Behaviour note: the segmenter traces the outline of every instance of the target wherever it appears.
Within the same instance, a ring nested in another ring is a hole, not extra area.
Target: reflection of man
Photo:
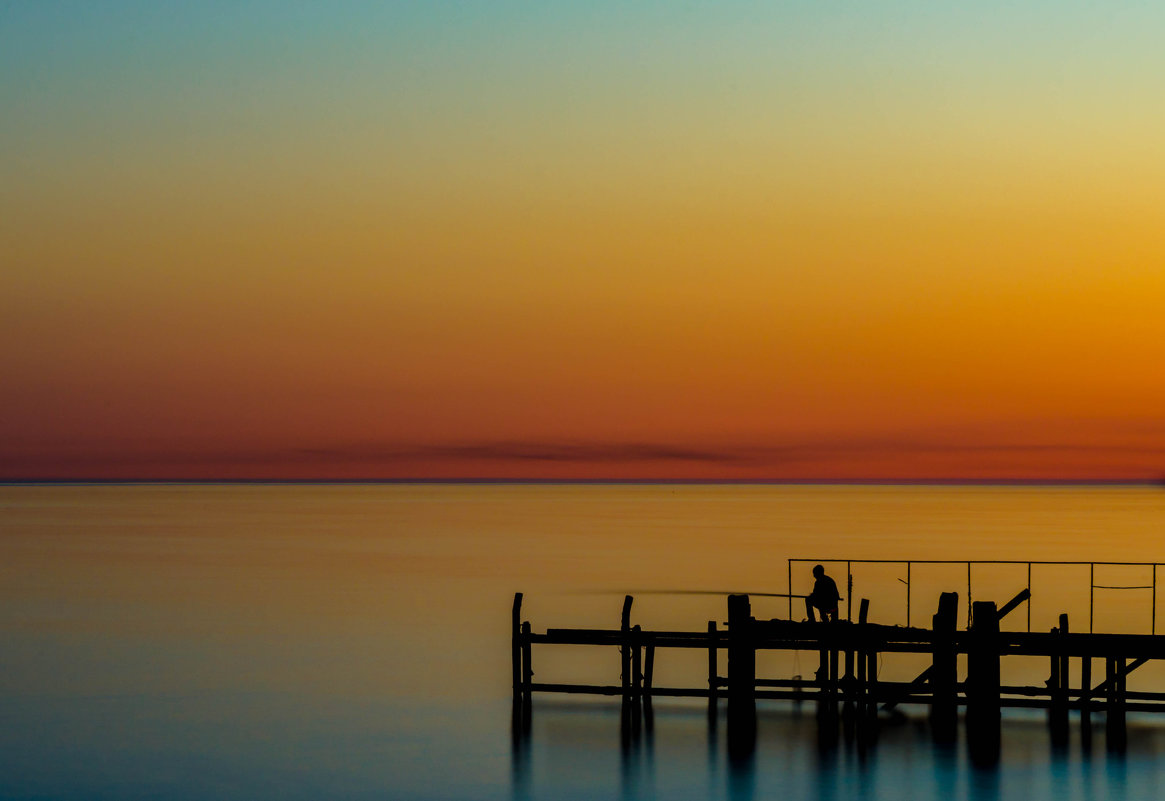
[[[836,584],[832,578],[826,575],[823,566],[817,564],[812,571],[815,578],[814,588],[807,600],[807,605],[812,609],[817,609],[823,621],[836,621],[838,613],[838,603],[840,596]]]

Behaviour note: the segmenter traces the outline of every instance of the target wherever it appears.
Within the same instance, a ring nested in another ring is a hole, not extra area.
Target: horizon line
[[[216,484],[267,485],[387,485],[401,484],[442,485],[693,485],[896,486],[1164,486],[1165,478],[1008,478],[761,478],[732,479],[728,478],[618,478],[457,477],[445,478],[421,477],[393,478],[362,477],[358,478],[279,478],[267,477],[245,478],[151,478],[141,477],[119,478],[74,477],[70,478],[35,477],[31,478],[0,478],[0,486],[45,485],[212,485]]]

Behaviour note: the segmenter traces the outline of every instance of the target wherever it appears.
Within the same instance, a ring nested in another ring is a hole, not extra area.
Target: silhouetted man
[[[817,609],[823,621],[836,621],[838,613],[838,603],[840,596],[836,584],[833,579],[826,575],[823,566],[817,564],[812,571],[815,578],[815,582],[813,590],[806,600],[807,606],[810,610]]]

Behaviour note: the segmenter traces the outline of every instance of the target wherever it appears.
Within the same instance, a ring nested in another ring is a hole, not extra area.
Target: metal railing
[[[972,566],[1009,565],[1027,566],[1027,591],[1031,591],[1032,566],[1088,566],[1090,571],[1089,615],[1089,633],[1093,632],[1093,626],[1096,590],[1152,590],[1151,634],[1156,635],[1157,568],[1165,563],[1144,562],[1006,560],[904,560],[882,559],[828,559],[788,558],[787,563],[788,570],[789,618],[793,619],[793,563],[846,563],[846,587],[847,619],[852,620],[853,580],[853,564],[897,564],[905,566],[906,578],[897,580],[906,585],[906,626],[910,627],[911,615],[911,573],[913,565],[965,565],[967,572],[967,587],[968,599],[972,598]],[[1148,567],[1152,569],[1151,583],[1146,585],[1112,585],[1096,584],[1096,566],[1105,567]],[[1031,602],[1027,606],[1026,631],[1031,632]],[[968,622],[970,606],[968,602]]]

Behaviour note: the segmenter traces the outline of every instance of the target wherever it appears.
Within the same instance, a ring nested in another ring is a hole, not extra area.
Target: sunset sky
[[[51,2],[0,2],[0,478],[996,478],[1159,479],[1165,476],[1165,9],[1161,3],[715,2]]]

